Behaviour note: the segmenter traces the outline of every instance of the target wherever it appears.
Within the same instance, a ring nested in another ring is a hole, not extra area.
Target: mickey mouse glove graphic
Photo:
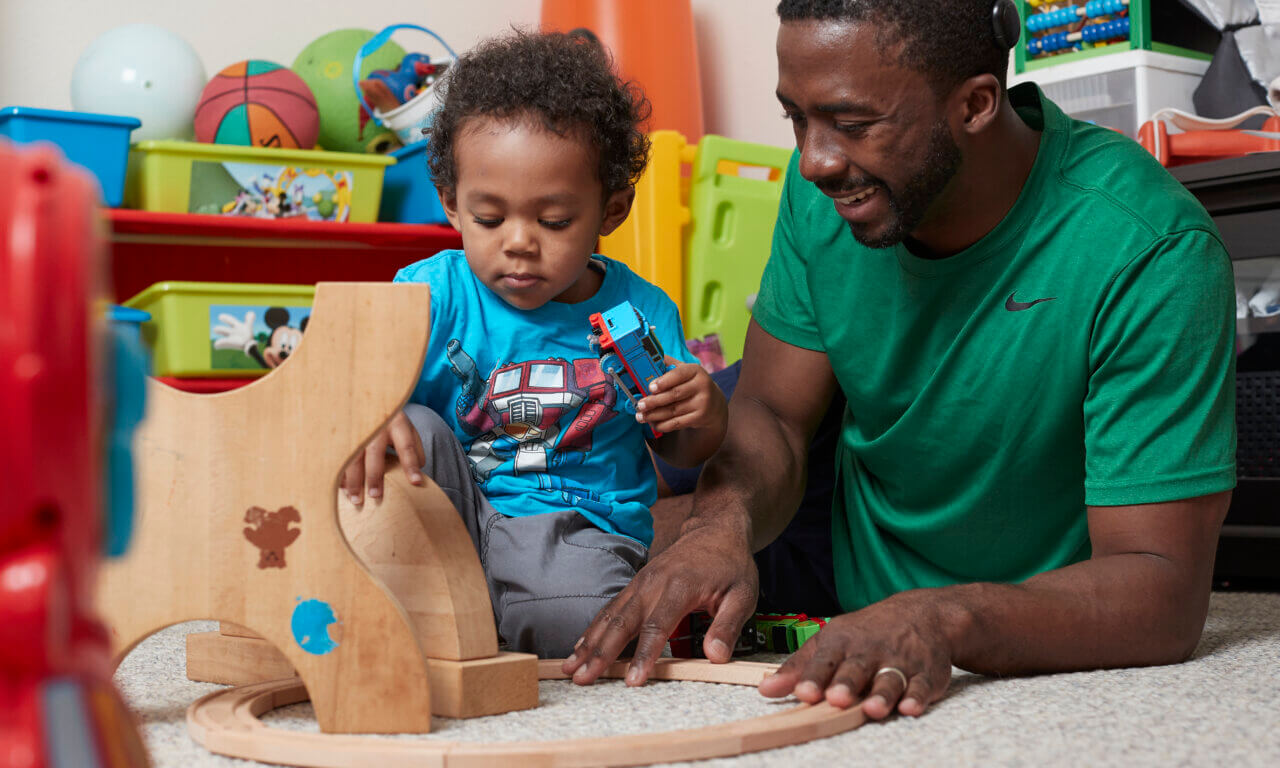
[[[251,310],[246,313],[242,321],[229,314],[222,313],[217,316],[220,324],[212,327],[212,333],[219,337],[214,342],[214,349],[223,350],[229,349],[240,350],[252,357],[259,357],[254,354],[257,350],[257,343],[252,331],[256,313]]]
[[[218,320],[223,324],[212,327],[212,333],[219,338],[214,341],[214,349],[239,349],[265,369],[277,368],[297,349],[309,319],[304,317],[297,328],[291,327],[289,310],[282,307],[271,307],[266,310],[264,321],[270,332],[264,347],[260,347],[253,331],[256,314],[253,310],[246,311],[244,319],[240,320],[226,313],[218,314]]]

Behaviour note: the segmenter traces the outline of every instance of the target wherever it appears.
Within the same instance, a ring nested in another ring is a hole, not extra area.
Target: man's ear
[[[457,206],[456,187],[450,187],[438,190],[438,195],[446,217],[455,230],[461,231]]]
[[[953,126],[960,132],[972,135],[980,133],[988,128],[997,118],[1004,98],[1004,93],[999,81],[993,74],[985,73],[970,78],[959,85],[953,94],[952,99],[953,108],[951,113],[957,116],[960,125]]]
[[[599,233],[602,237],[610,234],[627,218],[635,198],[635,190],[633,186],[629,186],[624,189],[611,193],[604,203],[604,214]]]

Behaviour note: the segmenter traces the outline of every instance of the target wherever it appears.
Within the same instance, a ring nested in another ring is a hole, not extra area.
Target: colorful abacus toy
[[[1030,37],[1027,43],[1027,56],[1038,57],[1065,51],[1076,51],[1130,38],[1129,0],[1089,0],[1087,2],[1062,6],[1042,2],[1031,4],[1041,10],[1027,16],[1025,24]]]
[[[1218,42],[1216,30],[1187,5],[1173,0],[1016,0],[1023,24],[1022,44],[1015,46],[1015,70],[1019,73],[1127,51],[1147,51],[1208,61]]]

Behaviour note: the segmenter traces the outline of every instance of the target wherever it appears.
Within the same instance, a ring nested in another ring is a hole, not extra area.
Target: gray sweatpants
[[[434,410],[410,403],[404,410],[421,437],[427,458],[422,471],[439,485],[460,512],[480,556],[493,606],[498,633],[513,651],[534,653],[543,658],[564,658],[598,611],[628,584],[647,559],[647,548],[633,539],[599,530],[574,509],[512,518],[495,510],[476,484],[460,442]]]

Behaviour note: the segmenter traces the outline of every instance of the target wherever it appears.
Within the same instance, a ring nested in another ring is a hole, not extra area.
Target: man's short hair
[[[996,42],[992,18],[994,0],[802,0],[781,0],[776,10],[782,22],[806,20],[831,20],[855,23],[869,23],[884,29],[887,35],[880,39],[881,51],[901,44],[899,63],[921,73],[930,83],[937,95],[942,96],[962,81],[979,74],[994,74],[1003,88],[1006,80],[1009,52]]]

